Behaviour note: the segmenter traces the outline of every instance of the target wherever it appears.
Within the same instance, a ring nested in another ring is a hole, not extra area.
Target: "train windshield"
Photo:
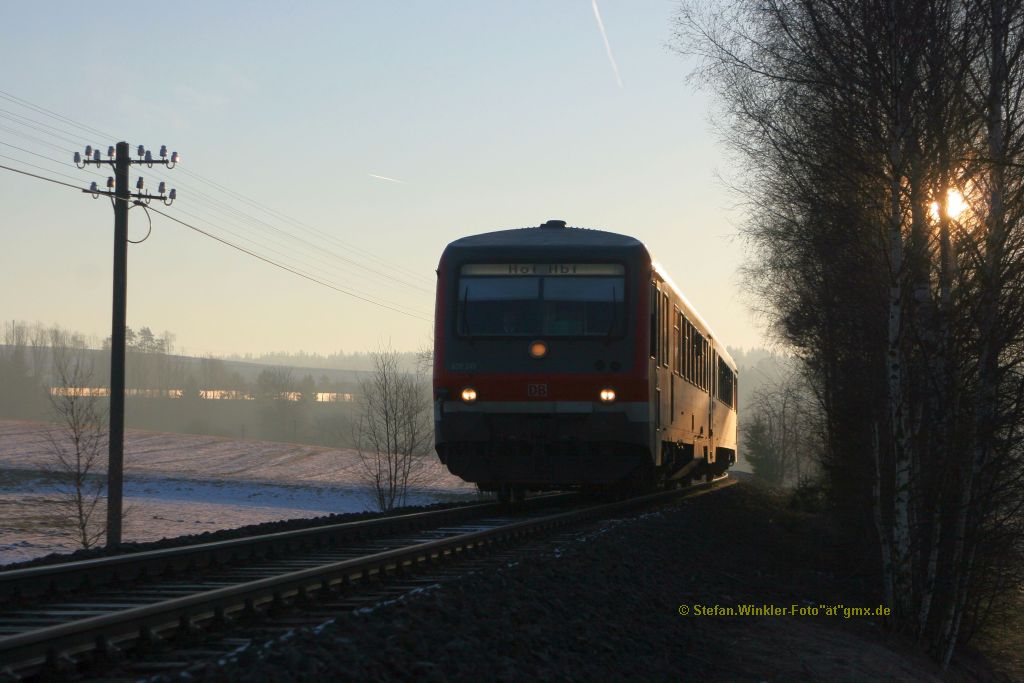
[[[471,337],[488,336],[602,337],[621,335],[625,324],[624,268],[617,264],[482,264],[463,266],[460,279],[457,326],[460,334]]]

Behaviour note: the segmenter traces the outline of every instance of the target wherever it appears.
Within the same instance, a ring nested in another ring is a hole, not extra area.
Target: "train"
[[[447,244],[438,264],[435,310],[433,385],[436,454],[449,472],[506,501],[520,501],[530,491],[644,489],[678,486],[703,477],[710,481],[737,462],[738,371],[728,351],[639,239],[619,233],[567,226],[564,220],[549,220],[536,227],[500,230],[464,237]]]

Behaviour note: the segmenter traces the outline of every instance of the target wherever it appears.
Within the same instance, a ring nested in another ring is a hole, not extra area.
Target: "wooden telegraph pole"
[[[161,181],[157,196],[143,192],[144,180],[140,177],[136,186],[138,192],[132,193],[129,187],[129,172],[132,164],[163,165],[172,168],[179,160],[177,151],[167,158],[166,146],[161,148],[160,159],[154,159],[151,152],[140,146],[137,160],[131,159],[128,143],[123,141],[108,149],[108,159],[103,159],[99,150],[86,147],[84,159],[76,152],[73,160],[81,169],[90,164],[113,166],[115,175],[107,180],[107,190],[100,190],[95,181],[87,191],[96,198],[103,194],[111,198],[114,212],[113,300],[111,331],[111,368],[109,398],[109,416],[106,544],[109,549],[119,547],[122,538],[125,384],[128,225],[128,211],[134,206],[146,206],[152,199],[158,199],[169,205],[177,197],[174,189],[165,195],[165,184]]]

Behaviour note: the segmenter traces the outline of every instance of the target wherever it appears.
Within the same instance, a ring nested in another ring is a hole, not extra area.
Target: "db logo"
[[[529,398],[539,398],[548,396],[548,384],[536,383],[536,384],[527,384],[527,393]]]

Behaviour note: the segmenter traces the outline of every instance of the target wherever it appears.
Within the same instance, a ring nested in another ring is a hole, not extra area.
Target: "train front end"
[[[600,231],[566,228],[562,222],[551,221],[540,227],[487,233],[457,240],[447,247],[439,264],[435,322],[434,391],[436,453],[454,475],[500,493],[602,486],[639,476],[651,464],[650,399],[647,359],[647,301],[644,295],[651,265],[647,250],[634,238]]]

